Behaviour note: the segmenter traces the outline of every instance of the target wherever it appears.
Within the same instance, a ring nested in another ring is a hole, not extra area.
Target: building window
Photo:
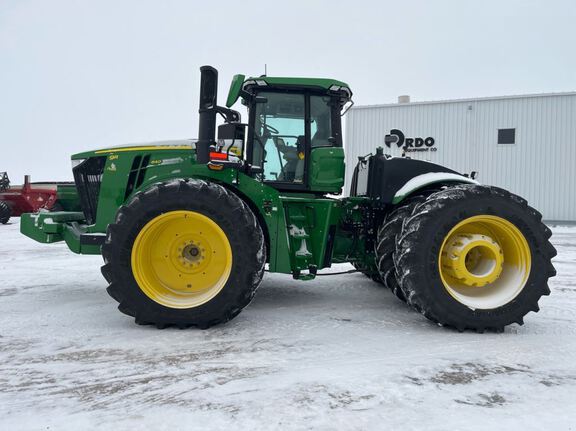
[[[498,129],[498,144],[515,144],[515,128],[509,128],[507,129]]]

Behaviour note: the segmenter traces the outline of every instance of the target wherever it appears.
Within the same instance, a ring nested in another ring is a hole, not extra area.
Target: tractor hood
[[[159,141],[124,145],[116,146],[83,152],[72,155],[72,160],[85,159],[91,157],[107,155],[124,152],[155,151],[180,150],[190,149],[190,150],[195,148],[195,140],[189,139],[184,140],[179,140]]]

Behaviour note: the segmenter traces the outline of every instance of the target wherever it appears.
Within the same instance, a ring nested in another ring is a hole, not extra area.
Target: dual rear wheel
[[[550,293],[546,281],[556,273],[550,259],[557,253],[549,241],[552,232],[541,222],[541,215],[520,198],[502,189],[486,186],[467,184],[453,186],[409,199],[391,212],[380,229],[376,257],[381,276],[385,283],[396,295],[432,321],[461,330],[499,330],[512,323],[522,324],[524,316],[530,311],[538,311],[539,298]]]

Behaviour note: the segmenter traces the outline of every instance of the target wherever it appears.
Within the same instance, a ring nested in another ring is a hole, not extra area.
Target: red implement
[[[19,216],[23,213],[37,212],[40,209],[52,209],[56,202],[57,198],[57,189],[58,183],[31,183],[29,175],[25,175],[25,180],[23,185],[10,186],[5,190],[0,192],[0,201],[5,201],[10,207],[12,216]]]

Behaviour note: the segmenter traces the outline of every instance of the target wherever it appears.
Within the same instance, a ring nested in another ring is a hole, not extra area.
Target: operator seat
[[[275,138],[277,150],[281,153],[283,158],[286,162],[282,167],[277,179],[280,181],[291,182],[294,180],[294,175],[295,167],[297,159],[297,155],[294,147],[286,144],[283,138],[279,137]]]
[[[283,167],[281,173],[278,177],[278,181],[295,182],[303,182],[304,178],[304,173],[305,163],[304,159],[305,149],[305,136],[301,135],[297,139],[295,146],[285,144],[283,138],[277,138],[276,146],[281,153],[286,163]]]
[[[301,135],[297,137],[296,150],[296,161],[294,173],[294,182],[302,183],[304,180],[305,156],[305,136]]]

